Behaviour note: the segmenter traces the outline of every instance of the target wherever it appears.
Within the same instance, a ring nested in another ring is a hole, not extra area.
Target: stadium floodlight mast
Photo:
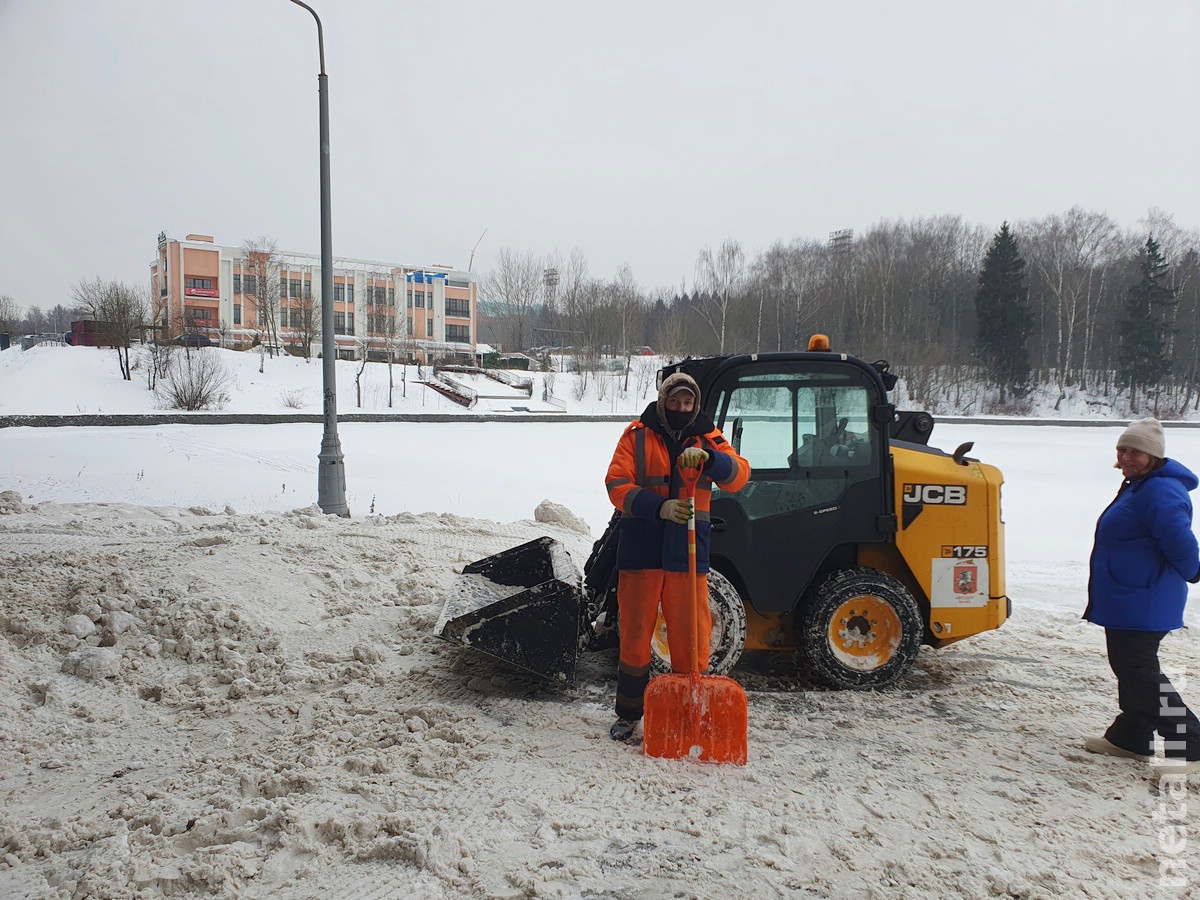
[[[335,373],[336,352],[333,322],[333,267],[331,231],[328,86],[324,65],[323,32],[319,16],[309,5],[299,0],[290,1],[312,13],[317,25],[320,66],[318,78],[319,98],[321,255],[321,292],[324,430],[318,461],[318,505],[323,513],[349,517],[350,513],[346,502],[344,458],[337,432]]]

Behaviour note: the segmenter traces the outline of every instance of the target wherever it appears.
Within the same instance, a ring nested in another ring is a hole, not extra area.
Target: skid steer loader
[[[798,650],[816,680],[837,688],[872,688],[890,684],[910,670],[922,644],[936,648],[1004,624],[1012,609],[1006,593],[1000,470],[967,456],[974,443],[965,443],[949,454],[928,445],[935,421],[925,412],[898,412],[886,397],[898,381],[885,361],[871,363],[830,350],[816,335],[808,351],[683,360],[660,370],[659,381],[678,370],[693,376],[701,387],[703,408],[753,469],[748,484],[738,493],[712,492],[709,600],[714,622],[709,673],[727,674],[745,650]],[[580,575],[559,543],[545,537],[466,566],[458,594],[448,602],[436,627],[438,636],[500,658],[549,679],[572,680],[578,653],[613,646],[616,641],[616,543],[620,513],[614,514]],[[669,648],[661,616],[653,644],[655,670],[669,670]]]

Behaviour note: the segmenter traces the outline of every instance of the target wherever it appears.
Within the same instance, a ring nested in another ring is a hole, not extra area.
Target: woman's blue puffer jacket
[[[1162,632],[1182,627],[1187,596],[1187,583],[1200,577],[1200,552],[1192,526],[1192,506],[1188,493],[1200,484],[1195,474],[1176,461],[1167,459],[1161,467],[1124,485],[1098,520],[1090,565],[1089,602],[1083,618],[1107,628]]]

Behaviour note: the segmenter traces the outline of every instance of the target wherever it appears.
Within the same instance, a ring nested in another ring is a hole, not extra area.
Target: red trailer
[[[104,347],[111,346],[110,342],[104,332],[106,323],[90,320],[79,320],[71,323],[71,331],[67,338],[67,343],[76,346],[91,346]]]

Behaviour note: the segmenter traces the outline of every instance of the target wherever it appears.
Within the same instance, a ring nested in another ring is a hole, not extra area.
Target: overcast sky
[[[482,233],[473,271],[486,270],[500,247],[541,254],[582,248],[594,275],[609,277],[625,262],[645,288],[690,285],[698,251],[733,236],[753,255],[773,242],[868,226],[882,219],[954,213],[989,228],[1082,205],[1132,226],[1152,207],[1162,207],[1183,227],[1200,228],[1200,3],[1094,0],[807,2],[564,2],[417,0],[311,0],[324,21],[330,100],[334,255],[465,268]],[[289,251],[319,252],[316,32],[311,15],[287,0],[0,0],[0,290],[23,306],[68,304],[71,284],[92,275],[146,284],[157,233],[201,232],[231,246],[264,234]]]

